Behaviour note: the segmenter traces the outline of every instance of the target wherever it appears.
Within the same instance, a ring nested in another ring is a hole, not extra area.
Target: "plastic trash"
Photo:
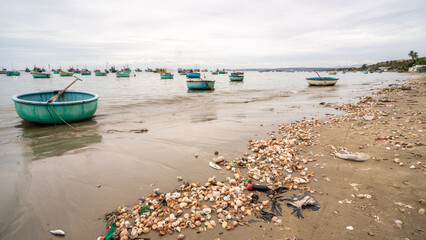
[[[288,207],[294,211],[292,213],[296,212],[298,218],[303,218],[301,211],[306,208],[310,208],[314,211],[316,211],[320,209],[320,205],[316,199],[309,193],[311,192],[306,191],[303,195],[291,197],[292,198],[283,199],[289,201],[287,204]]]
[[[247,186],[247,190],[252,191],[257,191],[266,192],[271,190],[270,188],[264,185],[260,185],[248,184]]]
[[[365,161],[371,158],[370,157],[368,154],[362,153],[356,152],[358,153],[353,153],[349,152],[345,149],[340,150],[344,153],[335,152],[334,155],[342,159],[347,160],[361,162]]]

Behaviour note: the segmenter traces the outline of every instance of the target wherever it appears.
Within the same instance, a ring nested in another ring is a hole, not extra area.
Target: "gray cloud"
[[[18,68],[35,65],[44,66],[50,65],[102,67],[108,62],[119,66],[126,64],[142,67],[171,67],[200,65],[207,68],[238,67],[334,66],[367,63],[390,59],[408,58],[407,53],[413,49],[423,56],[426,50],[424,42],[426,38],[426,2],[421,0],[335,1],[283,1],[279,0],[259,1],[250,0],[242,1],[209,0],[189,1],[174,1],[170,0],[150,1],[128,0],[124,1],[100,0],[85,1],[81,0],[67,1],[43,0],[39,1],[21,0],[3,0],[0,4],[0,66],[10,67],[12,63]]]

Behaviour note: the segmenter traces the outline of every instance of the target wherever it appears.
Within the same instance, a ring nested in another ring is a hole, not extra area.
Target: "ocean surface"
[[[339,80],[335,87],[308,87],[305,77],[315,77],[316,73],[300,72],[245,72],[244,82],[229,82],[229,75],[213,75],[206,73],[206,78],[216,80],[215,91],[193,92],[187,90],[185,77],[175,72],[174,79],[161,81],[159,73],[132,73],[130,78],[118,78],[113,74],[103,77],[78,75],[83,81],[76,82],[69,90],[93,92],[99,95],[98,110],[91,120],[72,124],[78,131],[65,125],[51,126],[41,126],[25,122],[16,114],[11,96],[21,93],[63,89],[75,78],[56,75],[49,79],[33,79],[30,73],[23,73],[18,77],[0,76],[0,217],[0,239],[46,239],[50,237],[48,230],[63,229],[67,234],[66,239],[94,239],[101,234],[105,234],[105,224],[102,220],[104,213],[114,210],[121,204],[131,205],[137,202],[138,197],[148,194],[154,187],[167,191],[177,187],[176,176],[180,176],[190,181],[203,181],[216,172],[207,166],[216,151],[228,158],[238,157],[247,150],[247,140],[263,137],[269,131],[277,130],[278,123],[288,123],[308,118],[325,118],[327,114],[342,114],[319,103],[324,102],[333,104],[355,102],[360,98],[390,84],[401,82],[414,76],[401,73],[337,73]],[[147,128],[149,132],[141,133],[134,131]]]

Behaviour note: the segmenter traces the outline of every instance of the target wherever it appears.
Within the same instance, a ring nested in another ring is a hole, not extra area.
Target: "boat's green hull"
[[[62,124],[65,122],[76,122],[91,118],[96,111],[97,107],[98,99],[97,95],[93,94],[76,92],[65,92],[65,94],[86,94],[91,98],[84,100],[78,100],[78,95],[76,101],[64,102],[56,102],[51,105],[46,103],[46,100],[57,93],[52,91],[51,92],[31,93],[37,98],[42,100],[38,101],[28,101],[20,99],[20,97],[13,97],[16,111],[21,118],[27,121],[40,124]],[[61,96],[57,101],[60,101]]]
[[[168,74],[164,75],[161,75],[161,79],[173,79],[174,75],[172,74]]]
[[[244,77],[245,76],[230,76],[230,81],[243,81]]]
[[[82,73],[80,74],[82,75],[91,75],[91,72],[84,72]]]
[[[73,73],[60,73],[60,76],[63,77],[70,77],[74,75]]]
[[[108,74],[104,73],[101,73],[97,72],[96,71],[95,76],[105,76]]]
[[[50,73],[34,73],[36,72],[32,73],[33,78],[50,78],[51,74],[50,76]]]
[[[119,78],[125,77],[129,77],[129,73],[118,74],[117,72],[116,76]]]

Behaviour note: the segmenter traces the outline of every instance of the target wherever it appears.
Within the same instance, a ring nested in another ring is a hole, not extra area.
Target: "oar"
[[[205,80],[204,79],[204,83],[206,83],[206,85],[211,89],[209,90],[214,90],[214,88]],[[204,77],[205,79],[205,74]],[[201,77],[200,79],[202,80]]]
[[[56,101],[59,96],[61,95],[70,87],[78,80],[82,81],[82,80],[75,76],[73,77],[77,78],[70,84],[65,88],[62,90],[58,92],[58,94],[52,97],[46,102],[51,103],[52,103]]]
[[[211,90],[216,90],[206,81],[204,81],[210,89]]]
[[[317,71],[313,71],[319,76],[320,79],[322,79],[322,78]]]

